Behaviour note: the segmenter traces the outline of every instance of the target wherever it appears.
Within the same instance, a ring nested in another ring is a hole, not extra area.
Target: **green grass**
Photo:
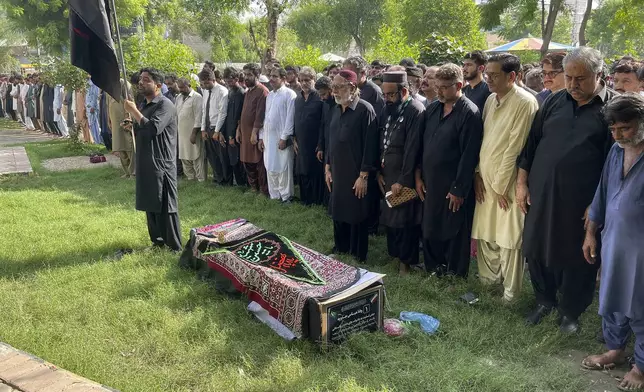
[[[120,171],[110,168],[58,173],[44,171],[39,164],[44,159],[72,154],[63,142],[49,142],[26,146],[36,171],[32,177],[0,177],[0,340],[43,358],[59,366],[122,391],[478,391],[588,391],[591,383],[565,355],[573,349],[592,352],[602,349],[593,339],[600,323],[593,308],[582,317],[582,336],[564,337],[556,329],[553,315],[538,327],[525,328],[522,317],[532,304],[531,290],[528,286],[517,304],[505,308],[493,290],[482,288],[472,275],[467,282],[418,276],[399,278],[386,256],[385,238],[370,238],[369,269],[390,274],[385,279],[388,302],[387,316],[394,317],[402,310],[422,311],[441,319],[440,333],[428,337],[415,328],[403,338],[390,338],[381,333],[355,335],[345,344],[325,353],[307,341],[285,342],[245,312],[246,301],[225,298],[191,272],[178,269],[176,255],[162,251],[136,253],[114,262],[109,257],[120,247],[142,248],[148,245],[144,214],[134,210],[134,181],[119,179]],[[216,189],[203,184],[179,182],[180,215],[184,242],[190,228],[241,216],[317,250],[328,251],[332,245],[332,223],[321,208],[307,208],[299,205],[283,206],[237,189]],[[480,293],[481,302],[471,307],[457,298],[470,290]]]

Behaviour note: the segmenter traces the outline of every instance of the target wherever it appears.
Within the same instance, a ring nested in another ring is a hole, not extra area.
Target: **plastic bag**
[[[431,316],[422,313],[416,312],[410,312],[404,311],[400,313],[400,320],[408,322],[419,322],[422,330],[428,334],[432,334],[436,333],[438,329],[440,324],[439,320]]]

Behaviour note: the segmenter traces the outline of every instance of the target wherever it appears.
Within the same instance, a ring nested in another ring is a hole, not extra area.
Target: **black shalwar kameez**
[[[550,307],[557,306],[560,314],[576,320],[593,301],[598,263],[591,265],[585,261],[582,251],[584,236],[584,213],[591,203],[599,181],[606,156],[613,142],[610,131],[601,113],[601,108],[617,93],[604,87],[589,103],[580,107],[565,89],[552,94],[544,103],[537,113],[526,144],[518,160],[518,167],[528,172],[528,185],[531,203],[526,219],[523,237],[523,254],[527,258],[534,291],[538,303]],[[561,292],[561,301],[557,301],[557,291]]]
[[[311,90],[307,99],[305,99],[303,93],[299,92],[295,102],[294,117],[294,133],[298,147],[298,151],[296,157],[296,176],[300,189],[300,198],[303,204],[307,205],[318,204],[322,204],[324,195],[324,185],[323,168],[322,163],[318,160],[316,155],[323,117],[323,110],[324,102],[321,100],[317,91]]]
[[[415,189],[415,172],[418,162],[419,153],[421,146],[421,136],[424,125],[424,116],[425,106],[418,100],[410,98],[408,102],[401,104],[400,112],[384,117],[385,121],[381,134],[381,167],[380,171],[384,178],[384,188],[386,193],[396,183],[408,188]],[[422,203],[417,199],[392,208],[388,206],[384,200],[381,205],[380,223],[387,227],[387,236],[388,252],[390,256],[398,259],[408,265],[418,264],[419,254],[420,226],[422,211]]]
[[[137,151],[136,156],[136,209],[146,212],[150,238],[155,246],[167,246],[171,249],[177,251],[181,250],[181,238],[178,208],[177,174],[176,165],[177,139],[177,115],[175,105],[167,98],[159,94],[150,103],[146,100],[140,109],[143,116],[139,124],[134,125]]]
[[[331,109],[331,118],[329,134],[329,149],[326,163],[330,165],[333,180],[329,204],[329,212],[334,222],[335,251],[342,253],[349,253],[361,261],[366,261],[368,246],[368,219],[370,215],[373,198],[378,197],[378,189],[375,177],[378,162],[379,146],[378,127],[375,113],[372,106],[366,101],[356,98],[342,113],[342,107],[338,105]],[[360,200],[355,194],[354,185],[361,172],[369,172],[367,195]]]
[[[475,104],[463,95],[456,102],[448,116],[443,116],[444,104],[439,101],[433,102],[425,112],[425,122],[421,169],[422,176],[427,192],[425,196],[422,227],[424,241],[423,248],[425,265],[428,271],[445,270],[449,273],[464,277],[468,275],[470,255],[470,233],[473,216],[468,206],[473,195],[471,191],[475,167],[477,166],[482,137],[483,126],[480,112]],[[448,193],[464,198],[465,202],[457,212],[452,212],[449,208]]]

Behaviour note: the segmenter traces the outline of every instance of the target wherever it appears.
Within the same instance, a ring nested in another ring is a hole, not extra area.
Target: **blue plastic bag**
[[[438,329],[440,324],[439,320],[431,316],[422,313],[416,312],[412,312],[404,311],[400,313],[400,320],[408,322],[419,322],[422,330],[426,333],[431,335],[436,333]]]

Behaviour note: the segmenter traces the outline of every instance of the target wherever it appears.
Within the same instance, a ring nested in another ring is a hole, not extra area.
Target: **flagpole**
[[[113,18],[114,22],[115,35],[118,48],[118,62],[120,67],[123,80],[123,84],[120,86],[125,86],[126,99],[131,100],[130,91],[127,87],[128,85],[126,69],[125,65],[120,32],[116,9],[114,0],[109,0]],[[134,127],[132,123],[131,128],[131,133],[133,144],[134,153],[136,151],[136,142],[134,132]]]

